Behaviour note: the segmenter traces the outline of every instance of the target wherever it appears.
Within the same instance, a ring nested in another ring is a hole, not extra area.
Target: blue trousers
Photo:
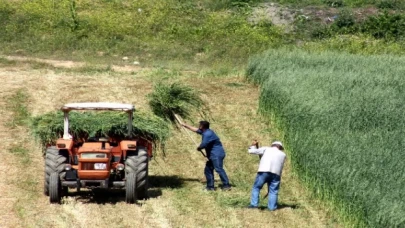
[[[268,172],[258,172],[254,183],[251,195],[251,200],[250,205],[256,207],[258,207],[259,201],[259,195],[261,188],[262,190],[263,185],[267,183],[269,195],[268,196],[268,209],[272,211],[273,210],[277,209],[278,191],[279,191],[280,183],[280,176],[276,174]]]
[[[204,171],[205,176],[207,180],[207,188],[212,189],[214,188],[214,170],[217,172],[220,177],[223,187],[227,187],[231,185],[229,185],[229,180],[225,171],[223,167],[223,161],[225,157],[225,154],[224,156],[216,157],[210,157],[209,161],[207,161]]]

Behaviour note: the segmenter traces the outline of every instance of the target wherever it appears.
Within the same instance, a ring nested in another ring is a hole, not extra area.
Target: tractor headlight
[[[65,166],[65,170],[68,171],[72,169],[72,166],[70,164],[66,164]]]
[[[116,166],[117,170],[121,171],[124,170],[125,167],[124,164],[119,164]]]

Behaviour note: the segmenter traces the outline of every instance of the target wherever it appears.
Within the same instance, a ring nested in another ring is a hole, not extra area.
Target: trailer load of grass
[[[293,162],[294,168],[312,189],[323,198],[330,200],[349,217],[356,227],[364,226],[371,227],[405,227],[405,174],[404,170],[405,164],[404,154],[405,138],[405,57],[375,56],[370,57],[332,53],[311,53],[299,51],[281,51],[270,51],[251,59],[247,71],[248,79],[261,86],[260,110],[281,129]]]
[[[169,121],[175,125],[176,123],[176,115],[180,116],[181,118],[190,120],[193,114],[199,114],[203,118],[207,118],[209,114],[209,108],[207,104],[200,96],[198,92],[192,88],[182,84],[178,83],[164,83],[160,82],[155,85],[153,91],[148,96],[149,100],[149,104],[154,114],[160,117]]]
[[[127,131],[128,117],[126,113],[109,112],[82,112],[70,111],[70,133],[74,138],[79,139],[91,137],[115,137],[124,138],[128,133]],[[153,142],[156,147],[163,148],[165,143],[169,136],[170,132],[170,127],[166,121],[152,114],[141,112],[134,112],[133,129],[133,135],[139,137],[146,139]],[[34,135],[40,142],[42,146],[55,143],[57,139],[63,137],[63,112],[59,111],[44,114],[33,118],[31,122],[31,128]]]

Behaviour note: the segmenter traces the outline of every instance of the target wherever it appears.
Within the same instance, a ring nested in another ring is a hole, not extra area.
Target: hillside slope
[[[219,1],[213,0],[186,1],[114,0],[62,0],[58,1],[36,0],[31,1],[7,0],[0,3],[0,54],[45,56],[57,59],[71,59],[109,63],[117,63],[127,56],[129,61],[135,61],[148,66],[173,66],[191,69],[207,67],[220,71],[228,71],[234,68],[241,69],[246,63],[249,56],[271,48],[298,46],[305,49],[316,50],[335,50],[366,54],[382,53],[397,54],[404,54],[404,26],[403,1],[391,0],[362,1],[358,0],[314,0],[302,1],[290,0],[268,1],[246,0],[242,1],[228,0]]]
[[[4,82],[0,96],[1,111],[0,136],[4,141],[0,146],[1,170],[5,176],[0,181],[0,203],[6,212],[0,216],[0,227],[108,227],[113,224],[118,227],[270,227],[336,227],[340,227],[325,207],[320,207],[298,183],[291,171],[289,161],[285,171],[280,196],[281,209],[272,213],[265,211],[254,211],[243,209],[249,203],[250,189],[254,179],[258,163],[258,157],[247,155],[246,148],[252,138],[260,138],[264,144],[276,136],[276,132],[256,115],[258,92],[256,88],[248,84],[240,77],[232,75],[225,78],[200,78],[198,73],[177,72],[152,69],[132,68],[132,72],[105,70],[106,68],[54,68],[34,62],[11,62],[3,59],[0,69],[0,79]],[[78,194],[73,191],[60,205],[49,205],[49,199],[42,194],[43,178],[43,160],[40,150],[23,122],[19,122],[25,111],[17,104],[26,104],[30,114],[35,115],[58,109],[65,102],[96,101],[114,101],[134,103],[138,109],[143,110],[148,108],[145,95],[152,90],[153,81],[162,80],[177,80],[202,90],[212,110],[213,116],[212,127],[221,137],[227,151],[226,168],[232,182],[235,186],[231,192],[206,193],[202,191],[204,184],[199,182],[203,177],[204,160],[184,134],[177,133],[169,140],[165,157],[158,153],[156,157],[151,163],[151,200],[142,202],[142,206],[125,204],[122,192],[85,192]],[[19,90],[22,95],[16,96]]]

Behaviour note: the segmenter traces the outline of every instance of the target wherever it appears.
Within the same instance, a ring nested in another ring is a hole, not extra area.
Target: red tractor
[[[148,163],[152,155],[152,143],[142,139],[135,139],[131,137],[134,106],[129,104],[105,103],[74,103],[64,105],[61,109],[64,113],[64,136],[56,141],[56,145],[48,147],[46,151],[45,169],[44,192],[50,198],[50,203],[59,203],[62,196],[67,194],[69,188],[76,188],[79,192],[81,188],[102,188],[106,189],[115,188],[120,188],[125,189],[126,195],[125,199],[127,203],[135,203],[137,199],[144,199],[148,197],[147,193],[148,187]],[[69,135],[69,112],[73,110],[82,110],[123,111],[128,113],[128,138],[118,138],[90,137],[84,140],[75,139]]]

